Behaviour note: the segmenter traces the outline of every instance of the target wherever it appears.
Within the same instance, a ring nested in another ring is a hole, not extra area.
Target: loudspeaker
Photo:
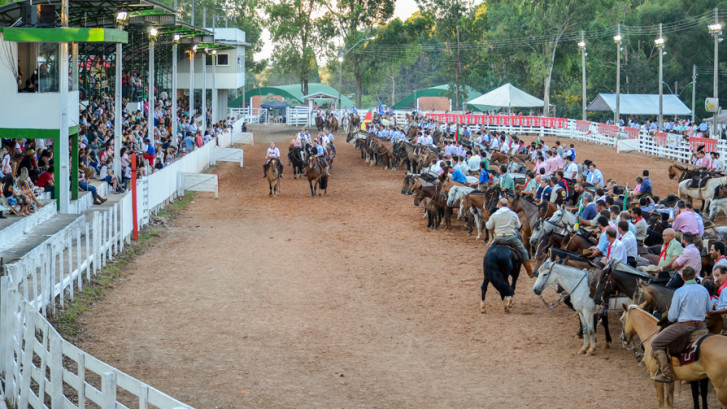
[[[20,3],[21,10],[21,14],[23,26],[37,26],[37,11],[36,7],[31,5],[27,3]]]
[[[56,13],[54,5],[44,4],[40,4],[36,6],[37,8],[37,23],[38,27],[56,27]]]

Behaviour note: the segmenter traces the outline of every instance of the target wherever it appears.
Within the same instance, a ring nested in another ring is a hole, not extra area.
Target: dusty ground
[[[83,349],[196,408],[655,408],[655,395],[645,370],[616,342],[613,349],[601,349],[604,334],[599,326],[599,348],[592,358],[575,354],[582,342],[574,338],[578,320],[563,305],[549,311],[531,291],[534,281],[523,274],[519,281],[514,312],[503,314],[496,290],[489,288],[486,315],[478,312],[484,245],[460,230],[427,232],[419,210],[412,205],[412,197],[399,194],[402,173],[366,166],[340,135],[328,197],[310,198],[307,181],[289,179],[292,174],[287,167],[280,198],[269,198],[267,182],[260,178],[266,140],[289,141],[291,132],[281,127],[255,130],[256,146],[246,148],[244,169],[227,162],[212,170],[220,175],[220,200],[200,193],[181,218],[130,267],[132,275],[84,317],[90,336]],[[636,154],[616,155],[613,148],[576,143],[580,160],[593,157],[606,176],[631,181],[645,167],[652,169],[656,192],[664,194],[671,186],[664,175],[668,162]],[[678,387],[676,407],[691,407],[689,386]],[[620,329],[615,311],[611,318],[611,333],[617,340]],[[558,297],[549,289],[545,298],[553,302]]]

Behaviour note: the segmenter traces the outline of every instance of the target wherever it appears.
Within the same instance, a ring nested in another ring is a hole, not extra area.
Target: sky
[[[396,0],[395,5],[394,18],[398,17],[403,21],[410,17],[418,8],[415,0]],[[261,38],[264,44],[261,51],[254,56],[254,61],[259,61],[270,57],[273,50],[273,45],[268,30],[264,28]]]

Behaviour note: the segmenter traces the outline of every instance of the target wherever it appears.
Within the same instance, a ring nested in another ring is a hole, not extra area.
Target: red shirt
[[[50,183],[49,182],[53,181],[53,177],[49,172],[45,171],[39,175],[38,179],[36,183],[36,186],[40,187],[44,187],[48,185]]]

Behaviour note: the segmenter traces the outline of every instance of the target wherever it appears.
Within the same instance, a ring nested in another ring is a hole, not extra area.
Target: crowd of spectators
[[[132,174],[132,154],[136,154],[136,176],[143,177],[172,164],[176,160],[203,145],[232,126],[231,118],[212,124],[210,107],[205,114],[208,126],[203,133],[200,118],[192,119],[189,114],[187,99],[179,98],[177,115],[178,121],[177,137],[173,138],[171,101],[166,92],[162,92],[151,111],[152,123],[148,122],[149,112],[148,102],[138,100],[139,89],[128,87],[124,89],[123,108],[121,129],[122,145],[120,154],[121,174],[114,174],[114,98],[104,93],[83,102],[80,110],[78,154],[79,160],[79,190],[91,192],[96,205],[107,201],[98,194],[94,181],[108,184],[107,191],[114,193],[124,193]],[[0,164],[0,179],[2,183],[2,197],[0,205],[12,214],[19,216],[29,215],[44,204],[39,199],[46,191],[51,199],[55,198],[55,181],[53,139],[2,139],[2,160]],[[148,126],[153,126],[153,141],[148,138]],[[0,218],[7,217],[0,210]]]

